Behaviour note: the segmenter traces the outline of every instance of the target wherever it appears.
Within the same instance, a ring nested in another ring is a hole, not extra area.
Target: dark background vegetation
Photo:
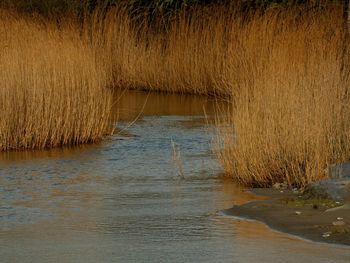
[[[160,14],[169,16],[186,7],[190,7],[200,5],[214,5],[218,4],[223,5],[233,5],[242,7],[242,10],[253,8],[266,8],[277,5],[282,6],[288,6],[298,4],[303,4],[307,3],[317,7],[324,6],[330,4],[341,4],[343,0],[0,0],[0,7],[15,9],[20,12],[37,13],[45,15],[52,15],[72,13],[81,13],[86,11],[91,12],[97,7],[107,8],[114,5],[123,4],[133,14],[146,13],[152,15]]]

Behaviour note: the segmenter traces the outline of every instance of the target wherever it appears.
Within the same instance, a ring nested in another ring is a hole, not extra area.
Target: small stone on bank
[[[335,226],[344,226],[345,224],[345,222],[343,221],[335,221],[331,223]]]
[[[275,183],[273,186],[274,189],[280,189],[281,188],[281,184],[279,183]]]
[[[277,183],[273,184],[272,188],[273,187],[275,189],[287,189],[287,185],[288,187],[287,183],[283,182],[285,183]]]
[[[322,237],[326,238],[330,236],[331,234],[331,232],[326,232],[324,233],[323,233]]]

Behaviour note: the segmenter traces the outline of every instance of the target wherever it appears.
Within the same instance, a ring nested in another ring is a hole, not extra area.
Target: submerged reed
[[[79,31],[72,26],[62,24],[59,28],[49,23],[34,21],[30,19],[22,18],[5,11],[0,11],[0,110],[1,114],[0,123],[0,151],[27,149],[39,149],[99,141],[110,130],[109,121],[110,99],[109,93],[106,88],[107,82],[106,72],[98,64],[95,58],[95,53],[80,37]]]

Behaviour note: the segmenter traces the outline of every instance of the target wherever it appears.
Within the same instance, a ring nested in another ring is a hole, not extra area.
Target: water
[[[210,151],[211,130],[206,127],[203,115],[203,107],[209,115],[215,107],[215,103],[203,98],[183,96],[148,95],[140,92],[126,92],[118,101],[119,130],[121,135],[112,137],[102,144],[71,149],[58,149],[50,151],[13,153],[0,154],[0,262],[307,262],[350,262],[350,248],[312,243],[271,231],[259,223],[238,221],[222,215],[221,210],[254,198],[231,182],[220,177],[221,170]],[[180,151],[185,178],[179,177],[179,170],[172,157],[171,140],[175,143]],[[136,117],[140,119],[129,126]]]

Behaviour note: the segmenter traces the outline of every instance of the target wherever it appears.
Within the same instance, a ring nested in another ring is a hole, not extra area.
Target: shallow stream
[[[350,248],[313,243],[271,231],[260,223],[238,221],[224,215],[220,211],[234,205],[256,198],[220,176],[222,172],[210,150],[213,134],[204,117],[204,109],[209,118],[215,109],[216,103],[206,98],[185,96],[153,94],[129,91],[118,97],[115,110],[119,116],[118,126],[120,133],[101,144],[70,149],[57,149],[49,151],[12,153],[0,154],[0,262],[202,262],[318,262],[350,262]],[[172,141],[180,155],[174,162]],[[178,172],[183,165],[183,176]]]

